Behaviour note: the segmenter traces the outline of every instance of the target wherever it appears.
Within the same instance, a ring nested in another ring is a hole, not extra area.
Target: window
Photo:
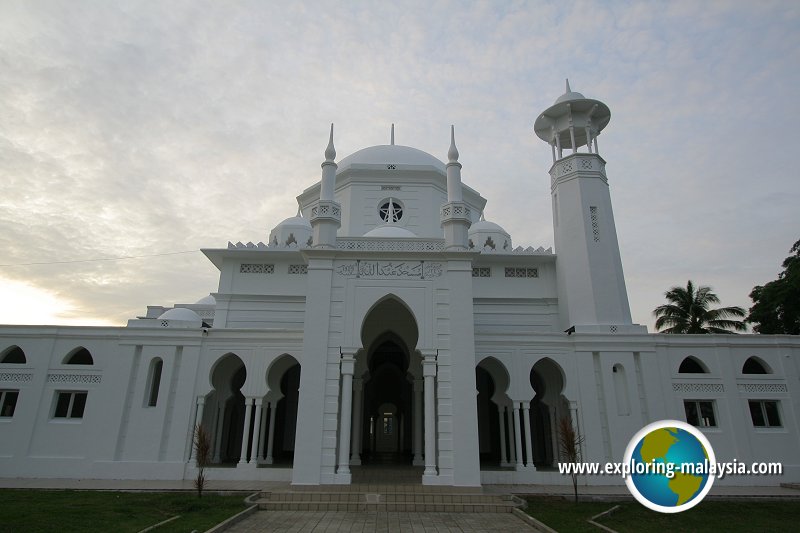
[[[684,407],[687,422],[693,426],[698,427],[717,427],[714,409],[714,402],[710,400],[684,400]]]
[[[378,210],[381,220],[387,223],[396,223],[403,217],[403,207],[398,202],[393,199],[391,199],[383,203],[382,203]]]
[[[148,389],[149,393],[147,397],[147,407],[153,407],[157,405],[158,397],[163,366],[163,360],[159,358],[155,358],[151,363],[151,365],[148,382]]]
[[[0,358],[0,363],[5,364],[26,364],[26,358],[24,353],[22,349],[17,346],[10,346]]]
[[[754,427],[782,427],[779,410],[778,401],[752,400],[748,400],[751,417]]]
[[[90,353],[87,349],[81,347],[74,350],[65,359],[64,364],[71,365],[93,365],[93,359]]]
[[[679,373],[708,373],[707,369],[696,357],[690,356],[684,359],[681,363],[679,369]]]
[[[8,418],[13,417],[18,398],[19,392],[18,390],[2,390],[0,393],[0,418]]]
[[[759,359],[755,357],[749,357],[745,362],[742,369],[742,374],[768,374],[772,373],[771,371],[765,363]]]
[[[57,391],[56,403],[53,418],[81,419],[83,416],[88,392],[84,391]]]

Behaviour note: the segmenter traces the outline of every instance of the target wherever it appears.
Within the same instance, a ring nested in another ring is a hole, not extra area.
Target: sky
[[[192,303],[217,289],[218,272],[199,250],[225,247],[228,242],[267,241],[270,229],[297,211],[296,195],[319,179],[330,123],[335,123],[338,160],[363,147],[388,143],[390,123],[396,123],[396,141],[446,159],[450,124],[455,124],[463,181],[487,198],[486,218],[504,226],[517,246],[553,246],[549,182],[550,148],[533,134],[533,120],[563,93],[565,77],[574,89],[611,107],[611,121],[598,140],[607,171],[633,320],[652,328],[652,309],[664,302],[663,292],[688,280],[712,287],[725,305],[749,306],[752,287],[775,279],[793,243],[800,238],[800,180],[797,155],[800,130],[800,3],[795,1],[545,2],[339,2],[85,1],[4,0],[0,7],[0,323],[15,324],[123,325],[150,306]]]

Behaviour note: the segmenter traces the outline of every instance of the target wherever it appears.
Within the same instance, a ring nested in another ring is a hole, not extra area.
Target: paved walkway
[[[225,533],[269,533],[346,532],[365,533],[370,532],[401,533],[481,533],[500,532],[519,533],[533,530],[523,521],[510,513],[450,513],[340,512],[259,511],[228,529]]]

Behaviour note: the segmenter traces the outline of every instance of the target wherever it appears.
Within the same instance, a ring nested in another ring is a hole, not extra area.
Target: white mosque
[[[298,485],[351,484],[368,469],[392,465],[426,485],[477,486],[484,484],[570,484],[554,467],[560,458],[558,424],[565,419],[583,436],[583,459],[600,462],[621,461],[628,441],[642,426],[660,419],[686,420],[707,435],[719,460],[784,462],[782,477],[727,477],[723,483],[755,486],[800,481],[800,338],[791,336],[651,334],[631,319],[604,161],[598,150],[598,137],[611,118],[608,106],[569,89],[535,120],[534,133],[553,148],[550,175],[555,250],[517,245],[503,228],[481,217],[487,200],[461,181],[461,164],[453,133],[446,161],[414,148],[392,144],[368,147],[337,161],[332,128],[320,179],[297,196],[299,214],[276,225],[265,244],[241,243],[202,250],[220,272],[218,289],[196,303],[156,308],[120,327],[0,326],[0,477],[182,480],[196,477],[192,440],[195,425],[202,424],[211,434],[213,462],[208,479],[283,480]],[[618,477],[592,477],[582,483],[622,484]]]

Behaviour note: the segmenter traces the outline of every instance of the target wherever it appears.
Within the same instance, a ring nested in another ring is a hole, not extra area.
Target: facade
[[[121,327],[0,326],[0,477],[191,479],[196,475],[192,443],[195,425],[202,424],[211,434],[214,465],[208,479],[286,480],[299,485],[348,484],[374,465],[404,466],[424,484],[466,486],[496,483],[571,483],[554,468],[559,458],[558,423],[565,418],[584,436],[583,456],[586,461],[621,461],[629,439],[647,423],[662,419],[684,420],[703,429],[720,460],[783,461],[784,475],[772,478],[730,477],[721,483],[762,485],[799,481],[800,337],[758,335],[652,335],[631,319],[604,162],[596,139],[611,118],[607,106],[569,90],[535,120],[535,133],[552,147],[551,186],[555,250],[516,246],[505,229],[481,217],[487,200],[463,183],[453,132],[446,163],[418,149],[392,144],[365,148],[336,162],[332,127],[320,181],[298,195],[299,213],[276,226],[265,243],[239,243],[203,251],[221,273],[217,291],[194,304],[148,308],[147,314]],[[622,483],[618,477],[594,477],[583,481],[600,484]]]

